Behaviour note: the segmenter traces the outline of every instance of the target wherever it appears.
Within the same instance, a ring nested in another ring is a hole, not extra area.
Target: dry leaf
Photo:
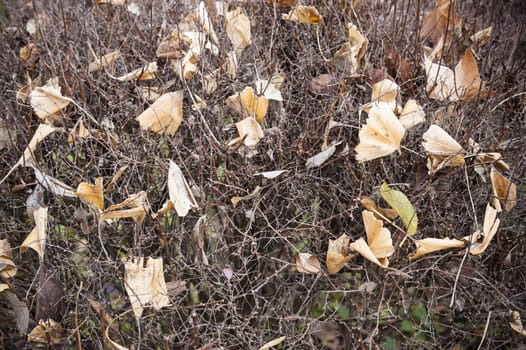
[[[464,165],[464,159],[462,155],[463,149],[449,134],[437,125],[433,124],[429,128],[423,135],[423,141],[422,145],[424,149],[428,154],[428,161],[427,165],[430,175],[446,166],[457,167]]]
[[[8,284],[0,283],[0,293],[8,289],[9,289],[9,285]]]
[[[344,234],[335,240],[329,240],[326,260],[327,270],[329,274],[334,274],[340,271],[345,265],[349,261],[355,257],[354,255],[348,255],[348,248],[350,239],[348,235]]]
[[[59,84],[58,77],[51,79],[43,86],[35,88],[30,94],[30,103],[36,115],[45,122],[51,124],[55,121],[62,119],[59,112],[69,105],[71,99],[63,96],[61,92],[61,88]]]
[[[35,177],[38,183],[48,191],[57,196],[61,197],[76,198],[77,196],[74,189],[68,185],[46,174],[41,172],[37,167],[32,167],[35,173]]]
[[[157,58],[174,59],[180,59],[184,56],[181,50],[181,37],[179,31],[175,30],[166,38],[158,45],[156,52]]]
[[[321,166],[327,160],[333,155],[336,150],[336,148],[341,142],[341,141],[331,145],[321,152],[307,159],[306,164],[306,166],[308,169]]]
[[[321,265],[317,257],[308,253],[299,253],[296,257],[296,265],[298,272],[310,274],[320,274],[322,271]]]
[[[0,296],[1,299],[3,299],[3,304],[7,304],[10,310],[12,310],[13,316],[11,316],[11,320],[15,320],[18,331],[20,335],[26,335],[29,324],[29,319],[30,319],[28,306],[24,301],[20,300],[18,296],[14,293],[10,291],[4,291]],[[0,292],[8,289],[8,285],[0,283]]]
[[[257,95],[263,95],[267,100],[283,101],[283,99],[281,93],[278,88],[276,88],[272,82],[267,80],[262,79],[255,81],[256,91]]]
[[[317,9],[313,6],[305,6],[299,5],[293,9],[287,14],[282,14],[282,19],[292,21],[296,21],[305,24],[310,24],[319,25],[323,20],[322,16],[319,13]]]
[[[275,5],[277,7],[288,7],[293,6],[297,4],[298,0],[268,0],[271,5]]]
[[[251,33],[250,20],[242,11],[239,7],[232,11],[226,12],[225,16],[225,20],[226,32],[234,48],[235,52],[239,55],[241,51],[251,44]]]
[[[490,40],[492,31],[492,26],[490,26],[486,28],[477,32],[470,37],[470,39],[473,43],[478,45],[481,46],[485,44]]]
[[[138,192],[138,193],[130,195],[127,199],[120,203],[115,205],[110,206],[100,215],[99,220],[102,221],[110,219],[131,218],[139,225],[143,222],[145,217],[149,210],[147,203],[147,192],[143,191]]]
[[[384,46],[384,62],[390,73],[398,80],[403,82],[407,82],[413,78],[415,70],[407,59],[399,54],[392,48],[388,46]]]
[[[199,23],[201,27],[208,35],[210,39],[214,44],[218,45],[218,39],[215,31],[212,25],[212,21],[208,12],[206,5],[204,1],[200,1],[199,5],[194,14],[194,19]]]
[[[114,78],[120,81],[141,80],[150,80],[155,79],[156,74],[158,70],[157,64],[156,62],[152,62],[141,68],[135,70],[120,77]]]
[[[95,185],[85,182],[79,184],[76,191],[76,195],[84,202],[97,211],[101,213],[104,208],[104,197],[103,178],[99,176],[95,181]]]
[[[87,128],[86,129],[82,120],[80,120],[73,128],[70,132],[70,133],[67,140],[68,143],[72,143],[84,138],[91,137],[91,133]]]
[[[89,63],[89,69],[88,67],[89,72],[96,72],[101,70],[102,69],[106,69],[111,65],[119,58],[121,57],[121,54],[119,50],[115,50],[115,51],[109,53]]]
[[[29,75],[30,74],[26,74],[26,79],[27,83],[17,91],[16,95],[16,99],[18,103],[25,104],[30,104],[30,94],[37,86],[41,84],[41,77],[40,75],[36,78],[33,81]]]
[[[280,344],[286,339],[286,336],[281,336],[283,337],[276,338],[266,343],[258,349],[261,350],[266,350],[270,349],[270,348]]]
[[[365,54],[366,48],[367,50],[368,41],[360,32],[354,24],[348,23],[348,32],[349,42],[345,42],[332,58],[333,62],[339,70],[353,74],[355,74],[360,68],[361,64],[361,60]]]
[[[510,181],[496,170],[493,166],[491,169],[490,175],[492,186],[492,191],[494,198],[494,204],[497,209],[501,204],[505,211],[509,211],[515,207],[517,203],[517,192],[516,185]],[[499,201],[499,204],[495,203],[495,201]]]
[[[126,0],[96,0],[97,4],[109,4],[117,6],[125,4]]]
[[[187,182],[181,170],[176,163],[170,160],[170,163],[168,175],[168,181],[169,199],[158,212],[158,215],[162,215],[172,209],[175,209],[179,217],[183,217],[187,215],[190,210],[198,207],[197,203]]]
[[[255,117],[258,122],[262,122],[267,114],[268,104],[268,99],[264,96],[256,96],[254,89],[251,87],[247,87],[239,93],[237,93],[227,98],[226,102],[227,106],[240,114],[245,118],[250,117]]]
[[[369,111],[366,123],[359,132],[360,143],[355,148],[357,161],[361,163],[370,160],[386,156],[396,151],[400,151],[400,143],[405,134],[405,130],[403,126],[395,115],[392,110],[385,106],[373,106]]]
[[[20,166],[30,167],[35,165],[38,163],[34,157],[34,153],[38,145],[50,134],[56,131],[63,131],[63,128],[58,128],[45,124],[40,124],[34,134],[28,145],[25,149],[23,154],[15,164],[4,177],[0,182],[0,184],[4,182],[7,177],[16,169]]]
[[[62,334],[63,330],[61,325],[52,319],[44,320],[41,319],[36,327],[27,335],[28,341],[42,344],[51,345],[56,345],[62,343]]]
[[[406,102],[399,116],[400,122],[404,127],[407,130],[425,121],[425,113],[423,109],[416,100],[411,99]]]
[[[183,115],[183,90],[164,94],[158,99],[147,109],[136,118],[139,123],[142,130],[151,130],[157,133],[165,133],[173,136],[178,129],[182,121]]]
[[[239,137],[235,139],[230,141],[228,145],[231,146],[236,144],[241,141],[243,141],[244,145],[248,147],[255,147],[258,143],[260,139],[264,137],[264,133],[262,129],[260,124],[252,117],[248,117],[239,122],[235,124],[239,135]]]
[[[311,79],[308,86],[310,92],[319,95],[329,96],[333,95],[337,92],[340,85],[338,80],[333,76],[329,74],[323,74],[318,76]]]
[[[429,37],[435,45],[445,36],[451,39],[453,32],[460,31],[462,20],[456,13],[453,5],[455,1],[447,0],[437,0],[435,8],[424,16],[420,33],[420,37],[424,39]]]
[[[117,182],[128,168],[128,165],[124,166],[123,166],[120,168],[118,170],[114,175],[110,181],[106,186],[104,190],[104,193],[108,193],[111,192],[111,191]]]
[[[20,49],[19,56],[20,59],[23,64],[34,63],[39,54],[39,49],[36,43],[29,43]]]
[[[485,89],[485,82],[481,81],[479,72],[476,61],[470,49],[468,48],[460,61],[456,66],[454,71],[445,66],[433,63],[429,57],[425,57],[424,62],[427,80],[426,90],[430,98],[441,100],[457,101],[462,100],[472,100],[479,96],[479,90],[481,99],[490,93]]]
[[[469,252],[473,255],[478,255],[482,253],[486,250],[497,231],[500,221],[497,217],[498,211],[489,204],[486,207],[482,232],[478,231],[473,234],[474,237],[479,238],[479,236],[482,236],[482,242],[473,243],[469,249]],[[469,235],[468,237],[464,237],[465,239],[469,239]]]
[[[373,85],[372,89],[371,102],[378,104],[384,103],[391,108],[392,112],[396,112],[397,108],[397,98],[400,92],[400,88],[393,80],[385,79],[380,81]]]
[[[406,196],[402,192],[392,189],[384,182],[381,187],[381,195],[387,204],[397,212],[399,216],[407,230],[406,234],[410,236],[415,234],[417,232],[418,224],[418,218],[415,210],[412,204]]]
[[[13,261],[12,249],[7,239],[2,239],[0,242],[0,277],[4,279],[10,278],[15,276],[17,271],[17,267]]]
[[[272,179],[276,178],[285,173],[287,173],[290,171],[286,170],[274,170],[276,171],[271,171],[261,172],[255,173],[254,176],[256,176],[260,175],[268,179]]]
[[[394,248],[392,242],[391,234],[389,230],[383,227],[383,223],[381,220],[377,220],[372,212],[365,210],[363,210],[362,215],[367,236],[367,242],[362,238],[350,244],[348,247],[356,251],[365,258],[383,267],[387,267],[389,263],[387,258],[394,253]]]
[[[526,330],[523,325],[522,322],[520,314],[518,311],[512,311],[510,312],[511,316],[511,321],[509,324],[512,329],[516,332],[522,336],[526,337]]]
[[[416,259],[426,254],[442,250],[456,248],[461,248],[465,247],[466,242],[462,240],[446,238],[441,239],[435,238],[427,238],[423,239],[414,241],[417,247],[417,248],[413,255],[410,256],[410,259]]]
[[[48,207],[40,207],[35,210],[33,214],[35,223],[35,227],[24,240],[20,247],[20,250],[23,251],[28,248],[30,248],[37,252],[41,261],[43,260],[47,233],[48,213]]]
[[[368,197],[361,197],[360,201],[363,206],[369,211],[373,212],[374,213],[376,218],[380,220],[384,219],[385,218],[392,220],[398,218],[398,213],[394,210],[395,209],[378,207],[373,199],[372,199]]]
[[[163,273],[163,262],[162,258],[155,259],[149,257],[144,268],[144,257],[137,257],[125,263],[125,287],[131,303],[136,319],[139,320],[142,314],[144,307],[149,306],[153,306],[156,310],[160,310],[163,306],[168,306],[170,303]]]

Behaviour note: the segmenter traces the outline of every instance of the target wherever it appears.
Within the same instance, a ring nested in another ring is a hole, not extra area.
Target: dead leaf
[[[36,294],[36,300],[35,319],[40,320],[44,320],[51,319],[60,322],[64,316],[64,309],[65,297],[64,288],[61,282],[50,274],[47,268],[44,264],[41,264],[39,274],[39,287]]]
[[[404,57],[400,55],[392,48],[388,46],[384,46],[384,62],[390,73],[401,82],[406,82],[412,79],[414,74],[414,70],[412,66],[408,60]]]
[[[485,44],[490,40],[492,32],[492,26],[490,26],[486,28],[477,32],[470,37],[471,42],[474,44],[481,46]]]
[[[145,66],[123,75],[114,79],[121,81],[140,80],[150,80],[155,79],[158,68],[156,62],[151,62]]]
[[[389,107],[393,112],[397,112],[397,98],[400,92],[400,88],[393,80],[385,79],[374,84],[372,88],[371,103],[376,104],[384,104]]]
[[[375,218],[373,213],[367,210],[362,211],[362,215],[367,236],[367,242],[362,238],[350,244],[349,248],[354,250],[368,260],[382,267],[387,267],[389,263],[388,258],[390,256],[394,253],[394,249],[390,231],[383,227],[383,222]]]
[[[48,207],[40,207],[35,210],[33,214],[35,223],[35,227],[24,240],[20,247],[20,249],[22,252],[28,248],[30,248],[37,252],[41,261],[43,260],[46,241],[47,232],[48,214]]]
[[[474,238],[482,235],[482,242],[476,242],[471,245],[469,252],[473,255],[478,255],[482,253],[486,250],[497,231],[500,223],[500,221],[497,217],[498,211],[489,204],[487,204],[485,212],[482,232],[478,231],[473,234]],[[469,239],[469,235],[468,237],[464,237],[465,239]]]
[[[257,96],[253,88],[249,86],[244,89],[239,93],[237,93],[227,98],[226,102],[227,106],[240,114],[245,118],[250,117],[255,117],[258,122],[262,122],[266,116],[268,107],[268,99],[264,96]]]
[[[264,79],[258,79],[254,84],[256,88],[256,92],[258,96],[259,96],[263,95],[267,100],[283,101],[283,99],[281,93],[278,88],[276,88],[272,82]]]
[[[429,37],[435,46],[439,41],[439,40],[445,36],[451,38],[454,32],[460,31],[462,19],[456,14],[454,7],[454,1],[448,0],[436,0],[436,7],[424,16],[421,28],[420,37],[424,39]]]
[[[163,273],[163,262],[162,258],[148,258],[144,267],[144,257],[136,257],[125,263],[125,287],[131,303],[136,319],[140,320],[144,307],[149,306],[153,306],[155,310],[159,310],[163,307],[169,305],[170,303]]]
[[[36,43],[29,43],[20,49],[19,55],[20,61],[21,59],[22,64],[26,65],[27,64],[32,64],[37,58],[39,54],[39,49]]]
[[[37,167],[33,167],[35,174],[36,181],[44,188],[56,196],[61,197],[76,198],[77,196],[75,192],[75,189],[53,177],[46,174],[40,171]]]
[[[128,165],[125,165],[118,169],[118,170],[114,175],[110,181],[106,186],[104,190],[104,193],[108,193],[110,192],[121,177],[128,168]]]
[[[334,274],[340,271],[345,265],[349,261],[355,257],[355,255],[349,255],[348,252],[349,243],[350,239],[348,235],[344,234],[337,239],[333,240],[329,239],[327,254],[326,260],[327,270],[329,274]]]
[[[464,165],[464,158],[461,153],[465,150],[445,131],[437,125],[433,124],[429,128],[423,135],[423,141],[422,145],[424,149],[428,154],[428,161],[427,165],[430,175],[447,166],[454,167],[458,167]]]
[[[276,178],[285,173],[287,173],[290,171],[286,170],[275,170],[273,171],[259,172],[254,174],[254,176],[263,176],[263,177],[268,179],[272,179]]]
[[[407,230],[406,234],[410,236],[414,235],[417,231],[418,227],[418,218],[414,207],[405,194],[400,191],[395,190],[391,189],[385,182],[381,186],[381,195],[387,204],[397,212],[399,216]]]
[[[115,205],[109,206],[99,217],[100,221],[111,219],[132,218],[139,226],[143,222],[145,217],[149,210],[147,202],[147,191],[141,191],[137,193],[130,195],[127,199],[120,203]]]
[[[30,104],[30,94],[37,86],[41,84],[41,77],[40,75],[36,78],[32,80],[28,73],[26,76],[27,83],[17,91],[16,95],[16,99],[18,103],[25,104]]]
[[[19,299],[19,297],[14,293],[8,290],[8,285],[0,283],[0,299],[3,299],[5,303],[9,305],[10,310],[14,313],[14,316],[19,334],[23,336],[23,335],[27,334],[27,331],[29,323],[29,311],[28,307],[25,302]]]
[[[405,133],[405,129],[396,116],[388,106],[372,106],[368,113],[368,117],[365,124],[359,132],[360,143],[355,148],[356,153],[356,158],[359,163],[386,156],[396,151],[400,151],[400,144]]]
[[[318,167],[324,164],[335,152],[338,145],[341,144],[341,141],[331,145],[321,152],[307,159],[306,164],[307,169]]]
[[[7,239],[2,239],[0,242],[0,278],[7,279],[15,276],[17,271],[16,265],[13,261],[12,248]]]
[[[250,21],[248,17],[243,13],[241,8],[238,7],[232,11],[226,12],[225,17],[225,23],[226,31],[227,35],[232,43],[234,50],[238,56],[245,48],[251,44],[251,32]]]
[[[170,160],[168,176],[168,181],[169,199],[158,212],[157,215],[162,215],[172,209],[175,209],[179,217],[185,217],[191,209],[199,208],[198,207],[197,203],[187,182],[181,170],[176,163]]]
[[[380,220],[381,220],[385,218],[392,220],[396,220],[394,219],[398,218],[398,213],[394,210],[395,209],[378,207],[375,201],[372,199],[368,197],[361,197],[360,201],[363,206],[369,211],[373,212],[374,213],[376,218]]]
[[[215,31],[212,24],[213,22],[208,12],[207,7],[204,1],[200,1],[196,11],[194,11],[194,20],[199,23],[201,27],[208,35],[208,36],[213,43],[217,45],[219,42]]]
[[[5,291],[9,289],[9,285],[4,283],[0,283],[0,293]]]
[[[286,338],[286,336],[281,336],[283,337],[276,338],[266,343],[258,349],[261,350],[267,350],[282,343]]]
[[[207,267],[209,264],[208,258],[205,251],[206,219],[206,215],[202,215],[197,221],[193,229],[192,236],[194,243],[196,243],[199,253],[197,258],[197,262]]]
[[[335,94],[338,90],[340,85],[337,79],[333,76],[329,74],[323,74],[318,76],[311,79],[308,86],[310,92],[318,95],[331,96]]]
[[[61,92],[61,88],[59,84],[58,77],[51,79],[43,86],[37,87],[29,94],[31,105],[35,113],[40,119],[49,124],[51,124],[55,121],[60,121],[62,118],[59,112],[69,105],[71,99],[63,96]]]
[[[157,133],[165,133],[173,136],[178,129],[182,121],[183,115],[183,90],[164,94],[158,99],[147,109],[136,118],[139,123],[142,130],[151,130]]]
[[[421,123],[425,122],[425,113],[423,109],[416,100],[412,99],[407,100],[399,116],[400,122],[404,127],[407,130]]]
[[[80,199],[98,212],[102,212],[104,208],[104,197],[103,178],[99,176],[95,181],[95,185],[85,182],[80,183],[77,188],[76,194]]]
[[[298,0],[268,0],[271,5],[275,5],[277,7],[288,7],[293,6],[297,4]]]
[[[509,211],[515,207],[517,203],[517,192],[516,185],[510,181],[499,172],[493,167],[491,169],[490,175],[492,186],[492,191],[494,198],[494,204],[497,209],[501,204],[505,211]],[[501,202],[496,204],[495,201]]]
[[[437,238],[427,238],[423,239],[414,241],[416,245],[417,249],[410,257],[410,259],[416,259],[426,254],[427,254],[442,250],[456,248],[462,248],[466,246],[466,242],[462,240],[446,238],[441,239]]]
[[[321,265],[317,257],[311,254],[307,253],[298,253],[296,256],[296,265],[298,272],[302,273],[311,274],[320,274],[322,271]]]
[[[52,319],[44,320],[41,319],[36,327],[27,335],[28,341],[36,343],[51,345],[56,345],[62,343],[62,336],[63,330],[61,325]]]
[[[91,133],[87,128],[86,129],[82,120],[79,120],[79,121],[73,128],[70,132],[70,133],[67,140],[68,143],[72,143],[91,136]]]
[[[313,6],[306,6],[298,5],[287,14],[282,14],[282,20],[296,21],[305,24],[311,24],[318,25],[322,23],[323,19],[316,8]]]
[[[260,124],[252,117],[248,117],[239,122],[235,124],[239,135],[239,137],[231,141],[227,144],[230,146],[237,144],[241,141],[243,141],[244,145],[248,147],[254,147],[258,144],[260,139],[264,137],[264,133],[262,128]]]
[[[96,0],[96,3],[99,4],[109,4],[117,6],[124,5],[126,1],[127,0]]]
[[[120,50],[115,50],[89,63],[89,67],[88,68],[89,72],[96,72],[101,70],[102,69],[106,69],[114,63],[117,59],[121,57],[121,55]]]
[[[352,23],[348,23],[348,33],[349,41],[344,43],[338,51],[334,54],[332,61],[340,71],[347,72],[354,74],[358,72],[361,66],[361,61],[367,48],[368,41]]]
[[[526,337],[526,330],[523,325],[522,322],[520,314],[518,311],[511,311],[510,309],[511,320],[509,324],[512,329],[520,335],[524,337]]]

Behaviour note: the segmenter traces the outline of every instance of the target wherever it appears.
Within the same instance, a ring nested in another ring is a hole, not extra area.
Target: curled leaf
[[[323,20],[322,16],[319,13],[317,9],[313,6],[302,6],[300,5],[291,10],[288,14],[283,14],[281,19],[292,21],[296,21],[305,24],[310,24],[319,25]]]
[[[415,241],[417,248],[414,254],[410,256],[410,259],[416,259],[424,255],[437,251],[448,249],[457,248],[461,248],[465,247],[466,242],[462,240],[446,238],[442,239],[434,238],[424,238],[426,239],[416,240]]]
[[[76,191],[76,195],[84,202],[99,212],[102,212],[104,205],[104,196],[103,179],[104,178],[100,177],[95,180],[95,184],[93,185],[87,182],[83,182],[79,184]]]
[[[136,118],[139,123],[142,130],[151,130],[157,133],[164,133],[173,136],[178,129],[182,121],[183,115],[183,90],[164,94],[157,99],[153,104]]]
[[[396,211],[400,217],[403,223],[407,230],[407,235],[413,235],[417,232],[418,224],[418,218],[415,210],[412,204],[406,196],[402,192],[392,189],[384,182],[381,187],[381,195],[388,205]]]
[[[33,216],[34,214],[35,227],[29,234],[20,246],[20,250],[23,251],[28,248],[30,248],[37,252],[41,261],[43,260],[47,233],[48,213],[48,207],[40,207],[34,211]]]
[[[321,265],[317,257],[311,254],[307,253],[299,253],[296,257],[296,265],[298,272],[310,274],[320,274],[322,271]]]
[[[350,239],[348,235],[344,234],[335,240],[329,240],[326,260],[327,270],[329,274],[334,274],[340,271],[345,265],[349,261],[355,256],[353,255],[348,255],[348,248]]]

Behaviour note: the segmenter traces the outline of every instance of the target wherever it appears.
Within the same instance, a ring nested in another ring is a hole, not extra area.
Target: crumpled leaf
[[[277,88],[275,86],[272,82],[264,79],[260,79],[255,82],[256,90],[257,95],[262,95],[269,100],[282,101],[283,101],[283,99],[280,90]]]
[[[235,124],[239,135],[239,137],[232,140],[227,144],[230,146],[237,144],[242,140],[245,146],[250,147],[255,147],[264,136],[263,130],[258,122],[253,117],[248,117]]]
[[[436,0],[436,7],[431,11],[424,15],[421,28],[420,37],[424,39],[429,37],[433,44],[437,45],[442,38],[442,41],[445,35],[450,41],[455,32],[460,32],[462,19],[456,14],[454,7],[454,1],[448,0]]]
[[[292,21],[296,21],[305,24],[311,24],[318,25],[322,23],[323,17],[319,13],[317,9],[313,6],[306,6],[298,5],[287,14],[282,14],[282,19]]]
[[[252,43],[251,40],[251,32],[250,21],[248,17],[243,13],[241,8],[239,7],[231,11],[226,12],[225,16],[225,20],[226,32],[232,44],[237,55],[248,46]]]
[[[357,73],[361,66],[361,61],[367,48],[368,42],[367,38],[360,32],[354,24],[348,22],[348,33],[349,41],[344,43],[338,51],[334,55],[332,60],[333,62],[339,70],[353,74]]]
[[[482,232],[478,231],[472,235],[477,238],[482,235],[482,241],[473,243],[468,251],[473,255],[477,255],[481,254],[486,250],[497,231],[500,223],[500,221],[497,217],[498,211],[489,204],[487,204],[485,212]],[[466,239],[470,237],[464,237]]]
[[[89,72],[95,72],[99,71],[103,69],[106,69],[114,63],[117,59],[121,57],[121,55],[120,50],[115,50],[89,63],[89,67],[88,68]]]
[[[501,205],[504,210],[509,211],[515,207],[517,203],[517,192],[516,185],[510,181],[499,172],[493,167],[491,169],[490,175],[492,186],[492,191],[494,198],[493,204],[498,210]]]
[[[383,223],[381,220],[377,220],[372,212],[365,210],[363,210],[362,215],[367,236],[367,242],[362,238],[350,244],[349,248],[356,251],[366,259],[382,267],[387,267],[389,263],[388,258],[390,256],[394,253],[394,249],[390,231],[386,228],[383,227]]]
[[[446,166],[455,167],[464,165],[464,157],[462,156],[463,148],[445,131],[437,125],[433,124],[429,128],[423,135],[423,141],[422,145],[424,149],[428,154],[428,161],[427,165],[430,175]]]
[[[51,319],[45,320],[40,319],[38,324],[28,335],[28,341],[36,343],[45,344],[56,345],[62,343],[62,336],[63,330],[61,324]]]
[[[490,94],[485,88],[485,82],[481,82],[480,75],[476,61],[470,49],[468,48],[460,61],[456,66],[454,71],[443,65],[436,64],[428,57],[424,57],[424,63],[427,80],[426,90],[430,98],[441,100],[456,101],[466,100],[469,101],[474,99],[479,95],[481,99]]]
[[[169,199],[159,211],[158,214],[164,214],[171,209],[175,209],[179,217],[185,217],[191,209],[198,208],[197,203],[187,182],[181,170],[176,163],[171,160],[169,164],[168,181]]]
[[[342,141],[335,143],[328,147],[326,149],[307,159],[306,164],[307,169],[308,169],[321,166],[326,161],[333,155],[336,150],[336,148],[341,142]]]
[[[76,194],[80,199],[98,212],[102,212],[104,208],[104,195],[103,178],[99,176],[95,181],[95,185],[85,182],[80,183],[77,188]]]
[[[245,118],[250,117],[255,117],[258,122],[262,122],[266,116],[269,102],[265,96],[257,96],[253,88],[249,86],[243,89],[240,93],[237,93],[227,98],[226,102],[227,106],[235,111]]]
[[[123,75],[114,79],[121,81],[140,80],[150,80],[155,79],[157,71],[158,71],[158,67],[156,62],[151,62],[145,66],[137,69],[129,73]]]
[[[417,248],[413,255],[410,256],[410,259],[416,259],[426,254],[442,250],[456,248],[462,248],[466,246],[466,242],[462,240],[446,238],[441,239],[437,238],[426,238],[414,241],[417,247]]]
[[[526,330],[523,325],[522,322],[520,314],[518,311],[512,311],[510,310],[511,321],[509,323],[510,327],[521,336],[526,337]]]
[[[280,344],[286,339],[286,336],[281,336],[283,337],[276,338],[266,343],[258,349],[261,350],[266,350],[270,349],[270,348]]]
[[[393,190],[384,182],[381,186],[381,195],[387,204],[397,212],[399,216],[407,230],[406,232],[409,236],[413,235],[417,232],[418,226],[418,218],[415,210],[412,204],[402,191]]]
[[[35,88],[30,94],[30,103],[36,115],[46,123],[51,124],[55,121],[60,121],[62,118],[59,112],[69,105],[71,99],[62,95],[58,77],[56,77],[51,79],[43,86]]]
[[[19,250],[23,251],[30,248],[37,252],[41,261],[43,260],[46,241],[47,232],[48,214],[48,207],[40,207],[35,210],[33,214],[35,223],[35,227],[33,229],[25,239],[21,245]]]
[[[0,242],[0,277],[5,279],[13,277],[16,275],[17,269],[16,265],[13,260],[12,249],[10,244],[7,239],[2,239]]]
[[[425,113],[421,105],[417,101],[413,99],[409,99],[404,106],[400,113],[399,118],[400,122],[404,127],[407,130],[425,121]]]
[[[142,191],[131,195],[125,200],[121,203],[109,206],[100,216],[100,221],[111,219],[131,218],[139,225],[143,222],[145,217],[149,210],[147,202],[147,191]]]
[[[43,187],[50,192],[56,196],[61,197],[76,198],[77,196],[73,188],[57,179],[42,172],[36,167],[33,167],[35,174],[36,181]]]
[[[296,265],[298,272],[309,274],[321,274],[322,270],[320,262],[317,257],[311,254],[307,253],[298,253],[296,256]]]
[[[26,65],[29,64],[33,64],[37,58],[39,54],[39,49],[36,43],[28,43],[28,44],[21,48],[19,53],[19,57],[22,63]]]
[[[149,306],[153,306],[155,310],[160,310],[161,308],[170,304],[166,285],[163,272],[163,262],[162,258],[148,258],[144,268],[144,257],[136,257],[125,263],[125,288],[129,297],[136,319],[140,320],[144,307]]]
[[[349,261],[355,257],[355,255],[348,255],[348,248],[350,240],[349,236],[343,233],[338,239],[334,240],[329,239],[327,254],[326,260],[327,270],[329,274],[334,274],[340,271],[345,265]]]
[[[361,197],[360,200],[361,204],[369,211],[373,212],[373,213],[378,220],[381,220],[385,218],[392,220],[396,219],[399,215],[398,214],[394,209],[390,208],[384,208],[377,206],[375,201],[369,197]]]
[[[0,283],[0,292],[4,292],[0,294],[0,299],[3,299],[5,303],[7,303],[14,314],[14,320],[15,318],[17,328],[20,335],[26,335],[29,323],[29,311],[28,307],[24,301],[20,300],[18,296],[13,292],[9,291],[5,291],[9,285]]]
[[[400,143],[405,134],[405,129],[391,109],[385,106],[372,106],[368,113],[368,117],[365,124],[359,132],[360,143],[355,148],[356,153],[356,158],[359,163],[386,156],[396,151],[400,151]]]
[[[492,32],[492,26],[490,26],[477,32],[470,36],[470,41],[471,39],[472,43],[476,44],[480,46],[485,45],[490,40]]]
[[[183,91],[180,90],[175,92],[165,93],[160,97],[148,108],[136,118],[139,123],[142,130],[151,130],[157,133],[164,133],[173,136],[178,129],[182,121],[183,115]]]

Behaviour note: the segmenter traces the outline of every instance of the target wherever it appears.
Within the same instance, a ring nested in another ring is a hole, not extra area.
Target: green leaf
[[[409,200],[402,192],[392,189],[384,182],[381,187],[381,195],[387,204],[397,212],[407,230],[407,235],[414,235],[417,231],[418,224],[418,220],[416,212],[413,206]]]
[[[390,336],[389,336],[385,338],[385,340],[381,343],[380,347],[385,350],[390,350],[399,348],[397,346],[397,344],[396,339]]]
[[[405,320],[401,322],[400,327],[400,331],[410,335],[414,334],[415,330],[415,328],[412,322],[408,320]]]

